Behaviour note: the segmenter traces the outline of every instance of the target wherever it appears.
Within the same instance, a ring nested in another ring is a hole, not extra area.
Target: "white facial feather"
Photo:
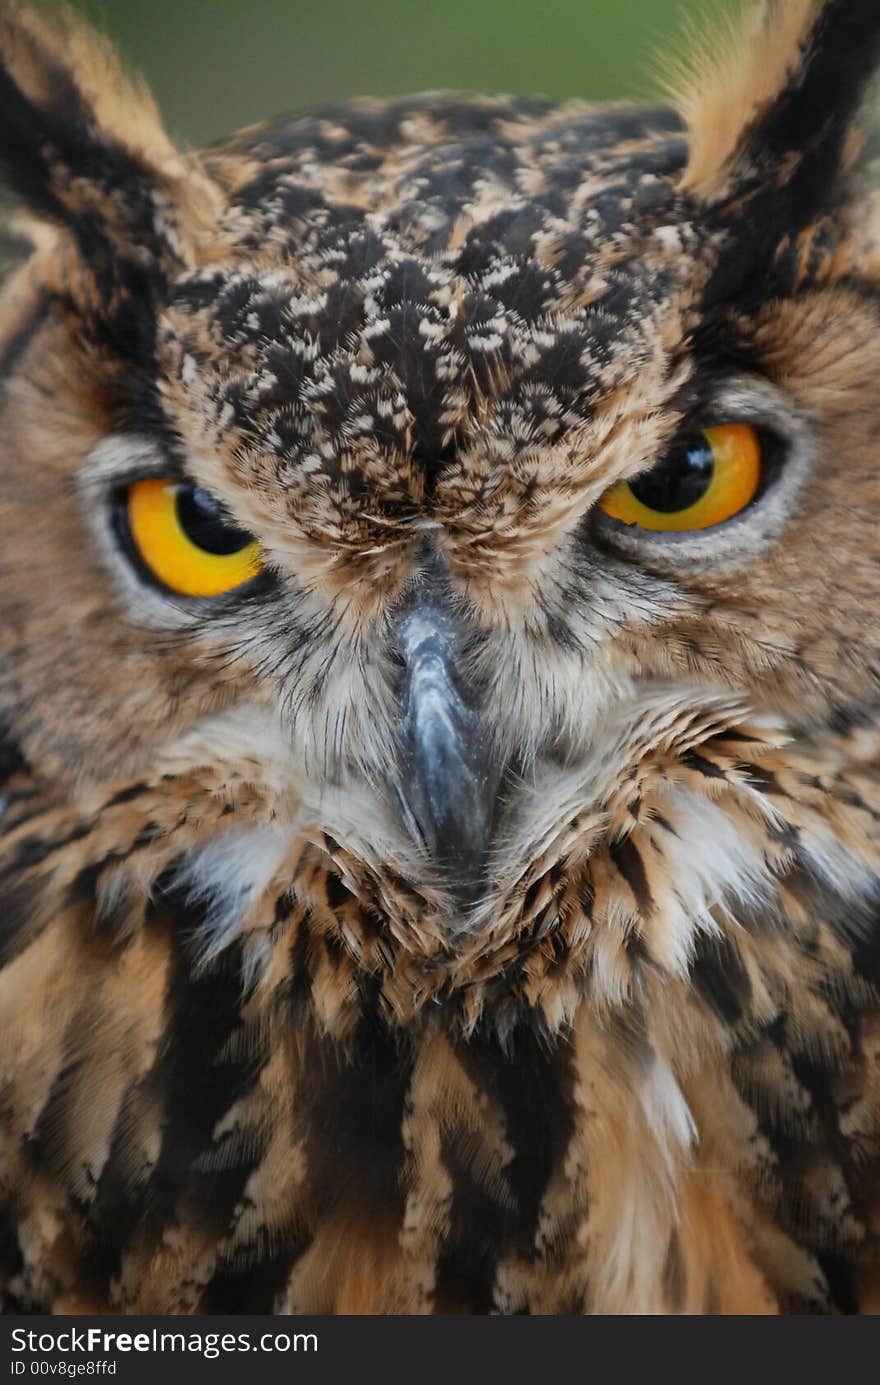
[[[188,904],[206,907],[198,942],[200,960],[206,965],[228,946],[240,932],[243,920],[250,906],[265,892],[293,844],[295,830],[291,824],[272,824],[242,829],[233,828],[221,833],[187,858],[174,877],[173,885],[186,890]]]

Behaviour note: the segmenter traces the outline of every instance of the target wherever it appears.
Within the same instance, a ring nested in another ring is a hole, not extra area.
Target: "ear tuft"
[[[768,0],[762,5],[748,4],[736,25],[729,22],[712,38],[704,38],[694,62],[679,66],[673,95],[689,129],[690,155],[680,190],[714,205],[762,190],[778,192],[786,202],[797,187],[797,206],[809,219],[834,192],[838,175],[846,171],[855,147],[868,85],[880,61],[880,3],[876,0]]]
[[[85,115],[94,135],[98,132],[113,138],[134,157],[156,167],[172,170],[182,161],[165,133],[154,99],[143,82],[124,73],[116,51],[105,36],[90,28],[66,6],[53,11],[51,22],[36,9],[8,2],[0,13],[0,55],[5,72],[34,111],[42,113],[49,126],[54,114],[63,115],[62,99],[72,96],[75,105],[67,114],[70,120]]]
[[[215,222],[218,193],[195,158],[179,153],[168,139],[154,103],[144,86],[125,77],[111,44],[66,10],[52,13],[51,21],[35,9],[7,3],[0,10],[0,174],[29,215],[65,227],[78,249],[82,270],[94,280],[97,290],[89,295],[93,303],[104,299],[111,306],[127,296],[145,296],[173,270],[197,260]]]

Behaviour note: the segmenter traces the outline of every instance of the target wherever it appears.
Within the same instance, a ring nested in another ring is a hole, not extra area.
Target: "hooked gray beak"
[[[414,605],[401,620],[399,649],[405,666],[402,695],[401,762],[397,798],[402,820],[414,839],[424,845],[454,894],[465,898],[477,892],[483,881],[500,774],[489,752],[484,726],[477,707],[465,697],[457,662],[461,644],[452,619],[435,604]]]

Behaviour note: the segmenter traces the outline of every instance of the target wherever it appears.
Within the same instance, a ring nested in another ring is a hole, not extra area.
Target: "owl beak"
[[[429,854],[452,892],[459,898],[472,898],[483,886],[500,775],[488,747],[488,736],[478,708],[466,695],[458,669],[459,639],[454,623],[446,613],[434,606],[416,605],[407,612],[400,625],[399,647],[405,668],[401,693],[400,772],[395,792],[401,817],[409,833]]]

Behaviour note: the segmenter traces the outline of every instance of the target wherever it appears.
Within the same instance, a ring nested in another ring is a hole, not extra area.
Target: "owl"
[[[771,0],[682,64],[668,108],[448,96],[359,103],[250,128],[199,154],[174,148],[146,91],[123,76],[108,44],[73,21],[8,6],[0,12],[0,161],[26,250],[0,299],[0,1033],[0,1280],[9,1310],[52,1313],[635,1314],[857,1313],[880,1309],[880,227],[866,114],[880,46],[877,0]]]

